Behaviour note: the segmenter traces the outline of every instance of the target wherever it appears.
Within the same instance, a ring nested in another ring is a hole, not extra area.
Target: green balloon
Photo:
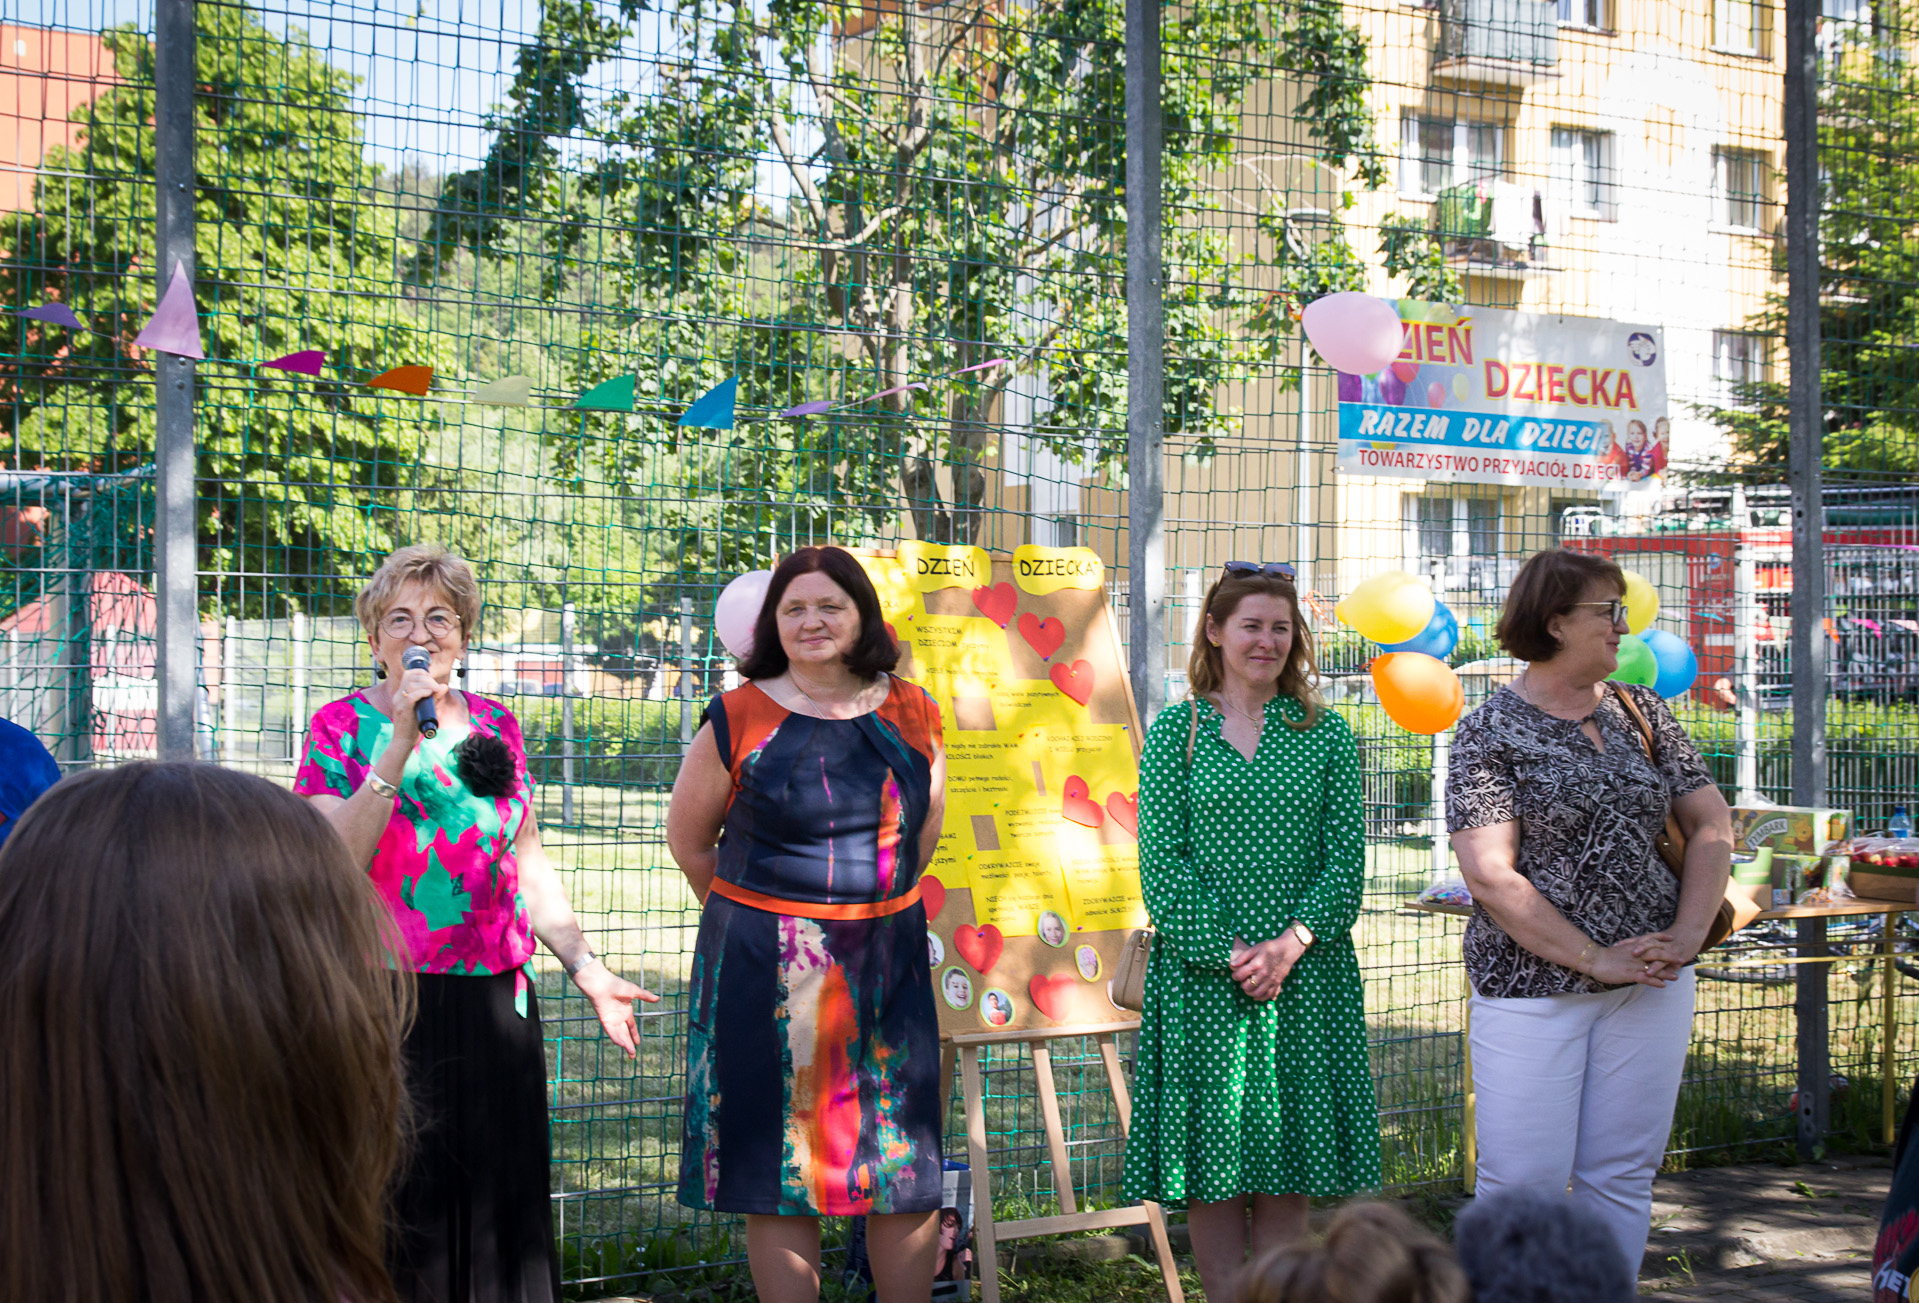
[[[1618,649],[1618,668],[1609,677],[1612,681],[1649,686],[1655,685],[1658,675],[1658,662],[1654,653],[1638,635],[1627,634],[1621,637]]]

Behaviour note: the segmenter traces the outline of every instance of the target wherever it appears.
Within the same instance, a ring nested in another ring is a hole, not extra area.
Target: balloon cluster
[[[1392,720],[1413,733],[1432,734],[1453,726],[1464,708],[1464,688],[1456,673],[1443,661],[1456,648],[1460,630],[1456,617],[1419,578],[1397,569],[1367,579],[1336,606],[1336,618],[1384,649],[1370,664],[1371,679],[1381,705]]]
[[[1632,570],[1625,570],[1628,634],[1620,638],[1617,669],[1608,677],[1616,681],[1654,687],[1663,698],[1679,697],[1693,686],[1698,674],[1698,660],[1692,648],[1682,639],[1667,631],[1650,628],[1661,610],[1657,591],[1645,578]]]

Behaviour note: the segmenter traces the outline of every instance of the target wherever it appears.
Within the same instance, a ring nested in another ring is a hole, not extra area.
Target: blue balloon
[[[1386,652],[1413,652],[1425,654],[1443,660],[1450,656],[1458,643],[1460,632],[1457,618],[1443,602],[1435,601],[1433,614],[1427,626],[1411,639],[1395,644],[1382,644]]]
[[[1653,653],[1657,666],[1657,675],[1654,685],[1656,691],[1664,698],[1674,698],[1689,690],[1697,678],[1699,666],[1695,653],[1685,641],[1673,634],[1661,629],[1649,629],[1640,637]]]

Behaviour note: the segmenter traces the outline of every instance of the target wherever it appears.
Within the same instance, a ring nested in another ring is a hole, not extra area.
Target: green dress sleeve
[[[1233,923],[1224,900],[1201,880],[1195,868],[1188,815],[1188,765],[1185,751],[1191,703],[1183,703],[1164,709],[1148,732],[1141,760],[1139,815],[1140,873],[1145,904],[1157,930],[1157,946],[1168,946],[1184,964],[1223,970],[1230,966]]]
[[[1363,892],[1365,867],[1362,791],[1356,741],[1345,719],[1328,711],[1319,727],[1335,728],[1321,809],[1324,856],[1318,876],[1296,909],[1295,916],[1318,936],[1346,935],[1355,926]]]

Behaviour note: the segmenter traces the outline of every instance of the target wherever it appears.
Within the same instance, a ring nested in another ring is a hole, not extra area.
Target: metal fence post
[[[1821,13],[1820,0],[1785,0],[1786,50],[1784,121],[1787,185],[1789,412],[1793,582],[1791,607],[1792,697],[1792,797],[1794,805],[1822,806],[1826,795],[1825,750],[1826,689],[1824,524],[1821,480],[1820,293],[1817,28]],[[1821,1148],[1829,1123],[1829,1029],[1826,964],[1795,964],[1798,1069],[1797,1141],[1801,1155],[1810,1158]],[[1797,955],[1802,959],[1822,957],[1827,951],[1825,920],[1801,920],[1797,926]]]
[[[563,605],[561,617],[561,713],[562,735],[562,823],[571,826],[574,815],[574,679],[575,604],[566,601]]]
[[[679,699],[679,727],[682,746],[690,745],[693,737],[692,714],[691,710],[693,691],[692,623],[693,605],[691,597],[681,597],[679,601],[679,673],[675,692]]]
[[[160,351],[156,356],[156,452],[155,584],[157,605],[156,736],[158,756],[166,761],[194,758],[197,608],[196,495],[193,402],[194,367],[191,360]],[[194,0],[156,0],[155,51],[156,292],[163,296],[177,266],[191,283],[195,277],[193,107],[196,82]]]
[[[1735,484],[1731,492],[1731,516],[1733,528],[1733,627],[1735,718],[1736,798],[1739,804],[1755,804],[1760,800],[1757,747],[1758,691],[1756,632],[1758,613],[1754,551],[1748,536],[1750,513],[1744,485]]]
[[[1125,21],[1126,191],[1126,297],[1128,317],[1128,545],[1129,669],[1142,723],[1150,724],[1164,701],[1166,585],[1163,440],[1164,337],[1163,332],[1160,57],[1160,16],[1158,0],[1127,0]]]

